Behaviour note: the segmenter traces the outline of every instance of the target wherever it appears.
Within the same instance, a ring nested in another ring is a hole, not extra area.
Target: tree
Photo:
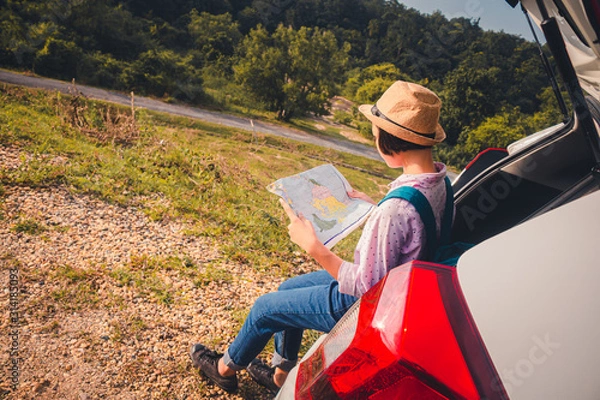
[[[537,98],[540,103],[539,111],[528,117],[527,123],[528,127],[528,134],[532,133],[559,123],[564,120],[561,112],[554,92],[551,87],[545,87],[537,96]],[[567,103],[567,108],[571,108],[569,98],[567,94],[563,92],[563,97]]]
[[[485,62],[485,54],[479,53],[466,59],[454,70],[447,75],[444,82],[444,88],[440,94],[442,100],[441,123],[447,134],[447,139],[450,144],[455,144],[461,132],[466,128],[473,128],[479,125],[485,118],[493,116],[502,107],[503,89],[504,85],[499,78],[502,69],[495,67],[488,67]]]
[[[48,15],[53,13],[52,5],[43,3],[37,4],[17,3],[19,4],[11,4],[11,7],[0,7],[0,65],[18,66],[22,68],[32,68],[35,59],[36,53],[44,48],[50,39],[61,39],[60,34],[60,27],[50,19],[41,20],[40,15]]]
[[[0,61],[1,65],[15,66],[24,64],[30,68],[36,50],[27,36],[27,29],[22,19],[17,15],[7,9],[2,8],[0,11]]]
[[[191,66],[188,59],[183,58],[173,51],[163,49],[161,50],[150,50],[141,54],[139,59],[123,70],[121,78],[124,86],[129,90],[133,90],[142,94],[151,94],[159,97],[170,96],[193,102],[201,98],[203,94],[202,87],[202,80],[199,73]]]
[[[206,61],[214,61],[224,57],[229,58],[233,55],[236,47],[241,39],[241,35],[238,24],[232,20],[232,16],[228,13],[217,15],[213,15],[206,12],[199,13],[195,10],[192,10],[188,27],[190,34],[194,40],[196,48],[202,53]]]
[[[297,31],[292,28],[280,25],[271,36],[261,25],[251,31],[240,46],[240,61],[234,66],[235,76],[240,83],[269,109],[276,112],[279,119],[288,120],[294,115],[312,112],[318,115],[327,113],[328,100],[334,95],[336,84],[340,81],[348,59],[348,45],[338,47],[335,37],[331,32],[317,28],[302,28]]]
[[[487,148],[504,148],[513,142],[560,122],[561,116],[552,88],[546,88],[537,97],[542,105],[539,111],[532,115],[524,113],[517,107],[512,108],[505,106],[499,113],[487,118],[474,129],[467,129],[462,132],[459,142],[459,152],[467,155],[469,159],[473,157],[481,151]]]
[[[264,27],[260,25],[256,28],[251,30],[241,43],[239,50],[241,57],[239,61],[234,67],[236,80],[258,100],[265,103],[267,109],[276,110],[284,101],[283,86],[287,70],[286,57],[282,48],[284,44],[277,44]]]
[[[362,103],[368,103],[373,102],[380,97],[383,93],[391,84],[397,80],[403,80],[412,81],[408,75],[404,74],[394,65],[390,63],[383,63],[370,66],[364,69],[360,70],[358,74],[349,78],[345,85],[345,92],[356,101]]]
[[[240,30],[244,36],[249,33],[249,31],[257,26],[261,23],[261,17],[258,11],[251,7],[246,7],[237,14],[237,19],[240,25]]]
[[[79,64],[77,70],[77,75],[79,82],[96,86],[127,90],[128,88],[122,81],[122,71],[126,68],[127,63],[117,60],[109,54],[105,54],[98,52],[90,54],[85,54]]]
[[[202,98],[200,71],[211,89],[227,92],[227,100],[252,98],[231,81],[234,63],[237,79],[262,106],[277,112],[281,119],[308,112],[325,113],[328,97],[335,92],[341,79],[350,76],[344,87],[343,95],[361,102],[372,102],[396,79],[420,82],[439,94],[443,102],[441,123],[447,131],[449,144],[456,144],[462,132],[472,132],[488,119],[516,107],[539,125],[555,116],[544,112],[544,100],[535,96],[548,87],[535,45],[515,35],[481,30],[477,21],[467,18],[448,18],[438,12],[425,15],[396,1],[382,0],[159,0],[90,0],[68,1],[0,0],[0,66],[34,69],[38,73],[114,88],[197,100]]]
[[[517,107],[516,109],[507,109],[500,113],[486,119],[476,128],[468,132],[465,137],[464,149],[472,158],[481,151],[487,148],[505,148],[511,143],[526,136],[527,126],[524,116]]]
[[[161,0],[125,0],[124,3],[133,14],[140,17],[149,17],[161,19],[171,24],[175,23],[182,16],[188,14],[194,9],[200,12],[207,12],[213,14],[220,14],[233,11],[229,0],[171,0],[167,1]]]
[[[88,51],[99,51],[103,53],[108,53],[118,59],[125,60],[134,60],[142,53],[153,47],[149,33],[149,21],[135,17],[121,5],[113,6],[111,1],[95,0],[85,0],[87,1],[74,2],[69,13],[64,16],[63,24],[69,28],[78,46]]]

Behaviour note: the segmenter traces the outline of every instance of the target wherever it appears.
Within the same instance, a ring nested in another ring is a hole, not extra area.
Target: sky
[[[520,5],[513,9],[506,1],[502,0],[399,0],[399,2],[404,4],[408,7],[414,8],[425,14],[430,14],[437,10],[441,11],[448,19],[456,17],[465,17],[475,19],[479,19],[479,26],[484,29],[498,31],[503,30],[504,32],[518,35],[530,41],[534,40],[528,24],[521,10]],[[539,30],[536,33],[539,39],[543,39]]]

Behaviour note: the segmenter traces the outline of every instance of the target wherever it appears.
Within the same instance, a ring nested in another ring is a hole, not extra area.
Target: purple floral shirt
[[[339,291],[356,297],[360,297],[385,276],[390,269],[421,257],[424,249],[426,240],[425,227],[416,209],[408,201],[401,199],[393,198],[386,201],[374,210],[366,223],[354,254],[354,263],[343,261],[338,272]],[[417,189],[426,196],[434,212],[438,233],[445,204],[446,192],[444,181],[446,174],[446,166],[441,163],[435,163],[438,173],[412,174],[403,174],[390,184],[390,191],[400,186],[411,186]]]

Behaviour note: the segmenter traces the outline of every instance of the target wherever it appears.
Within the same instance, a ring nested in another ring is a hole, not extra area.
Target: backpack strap
[[[452,185],[449,178],[445,176],[446,196],[446,200],[441,229],[440,236],[440,246],[446,245],[450,244],[451,240],[451,235],[452,225],[454,217],[454,194],[453,190]]]
[[[404,199],[413,205],[420,216],[425,227],[427,244],[427,260],[431,259],[440,245],[445,245],[450,243],[451,228],[453,219],[454,205],[454,197],[452,187],[449,178],[445,177],[446,193],[446,200],[440,235],[440,241],[438,242],[436,231],[436,223],[434,214],[430,204],[426,197],[418,190],[412,187],[406,186],[401,186],[389,192],[378,204],[378,206],[389,199],[394,198]]]
[[[378,204],[379,205],[392,198],[398,198],[406,200],[413,205],[419,214],[424,224],[427,243],[427,259],[429,259],[434,253],[437,248],[436,224],[434,215],[431,207],[426,197],[418,190],[412,187],[406,186],[401,186],[388,193]]]

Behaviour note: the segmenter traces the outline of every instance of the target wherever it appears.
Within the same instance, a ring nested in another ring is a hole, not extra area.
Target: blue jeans
[[[226,352],[223,361],[229,367],[235,370],[245,369],[258,354],[262,351],[273,334],[275,334],[275,352],[271,363],[285,371],[290,371],[296,363],[304,329],[312,329],[324,332],[330,331],[358,298],[339,293],[338,284],[327,271],[319,271],[292,278],[282,283],[277,292],[268,293],[257,299],[237,336]]]

